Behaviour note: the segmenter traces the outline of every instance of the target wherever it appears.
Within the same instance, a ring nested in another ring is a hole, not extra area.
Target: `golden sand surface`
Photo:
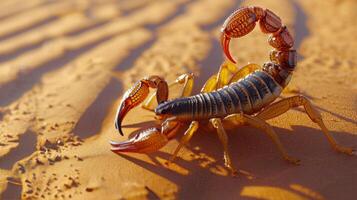
[[[195,92],[199,91],[206,79],[217,71],[224,58],[219,45],[219,29],[225,18],[233,11],[242,5],[257,5],[268,8],[280,16],[295,38],[295,46],[299,54],[298,66],[292,81],[283,93],[283,97],[301,94],[309,98],[321,112],[326,125],[339,143],[357,148],[357,95],[356,16],[357,2],[353,0],[331,0],[321,1],[299,0],[250,0],[244,1],[218,0],[59,0],[55,1],[39,0],[24,1],[18,0],[1,0],[0,6],[0,199],[275,199],[279,200],[288,199],[354,199],[357,194],[357,158],[339,154],[333,151],[317,125],[313,123],[301,108],[294,109],[279,117],[268,121],[274,127],[290,154],[302,160],[301,165],[295,166],[283,161],[272,141],[261,131],[247,126],[228,131],[230,146],[234,165],[245,173],[233,178],[223,164],[222,147],[214,130],[201,126],[188,145],[181,150],[175,163],[168,166],[166,162],[177,146],[183,131],[158,152],[151,154],[127,154],[117,155],[110,151],[109,140],[120,141],[126,140],[130,134],[155,125],[154,114],[139,107],[130,112],[123,123],[124,137],[118,135],[113,123],[118,105],[124,92],[138,80],[148,75],[160,75],[170,82],[183,73],[195,73]],[[268,53],[271,48],[267,42],[267,37],[257,28],[252,33],[231,43],[231,52],[238,62],[238,66],[245,66],[248,62],[262,64],[268,60]],[[170,97],[176,96],[180,88],[175,88]]]

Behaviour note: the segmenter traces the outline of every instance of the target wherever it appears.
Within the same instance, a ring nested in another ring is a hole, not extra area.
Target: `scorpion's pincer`
[[[161,148],[162,147],[167,144],[168,140],[167,136],[161,133],[161,131],[157,128],[150,128],[140,133],[139,133],[134,137],[126,141],[120,142],[116,142],[112,141],[110,142],[112,146],[111,151],[115,152],[116,153],[126,152],[147,153],[154,152]]]
[[[173,138],[175,134],[178,130],[180,126],[180,122],[169,120],[167,120],[162,123],[160,128],[156,127],[150,128],[138,133],[132,138],[126,141],[121,142],[117,142],[111,141],[110,142],[112,146],[111,150],[118,154],[124,152],[148,153],[157,151],[168,143],[169,140]]]
[[[134,86],[125,93],[121,102],[118,108],[115,120],[115,126],[116,128],[122,136],[124,135],[121,128],[121,124],[125,116],[130,110],[138,105],[145,100],[149,93],[149,88],[148,84],[144,81],[138,81]]]

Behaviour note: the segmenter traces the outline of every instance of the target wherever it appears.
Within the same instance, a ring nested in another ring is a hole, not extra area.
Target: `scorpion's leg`
[[[334,149],[339,152],[351,155],[355,154],[355,151],[351,148],[342,146],[338,144],[337,143],[326,127],[319,112],[313,107],[311,103],[306,97],[299,95],[298,95],[281,100],[269,106],[262,111],[256,116],[264,120],[270,119],[278,116],[288,111],[289,109],[300,106],[304,106],[305,111],[313,122],[317,123],[319,127],[320,127],[327,138],[329,142],[333,148]]]
[[[261,68],[259,65],[255,64],[248,64],[239,69],[238,70],[237,66],[229,61],[224,61],[221,65],[217,74],[210,77],[206,83],[204,88],[206,89],[201,91],[202,92],[206,92],[213,91],[213,90],[221,88],[244,77],[249,74]]]
[[[299,160],[289,156],[277,135],[271,126],[263,120],[257,117],[252,116],[244,114],[234,114],[228,116],[223,120],[223,124],[226,125],[234,126],[247,124],[251,126],[262,130],[270,137],[277,147],[278,149],[281,153],[284,159],[294,164],[299,164]]]
[[[233,74],[235,74],[238,70],[237,66],[229,61],[226,61],[222,63],[217,74],[212,75],[206,82],[201,90],[201,94],[202,93],[210,92],[223,87],[223,86],[228,85]]]
[[[239,69],[237,72],[235,72],[231,78],[228,83],[230,83],[235,82],[251,73],[259,69],[261,69],[261,67],[259,65],[250,63],[251,64],[248,64]]]
[[[235,82],[249,74],[261,68],[259,65],[255,64],[248,64],[239,69],[236,66],[236,65],[228,61],[225,61],[220,67],[218,74],[212,75],[206,82],[204,86],[201,91],[202,92],[209,92],[220,88],[233,82]]]
[[[179,76],[174,82],[169,84],[168,87],[169,90],[173,87],[177,85],[183,85],[183,89],[182,92],[181,97],[185,97],[190,95],[192,91],[193,87],[194,79],[194,75],[191,73],[187,73]],[[157,95],[157,91],[156,91],[142,104],[142,108],[152,111],[154,110],[156,101],[155,100],[155,96]]]
[[[214,91],[216,89],[217,85],[217,75],[215,74],[211,76],[205,83],[202,89],[201,88],[201,93],[206,93],[212,91]]]
[[[222,88],[223,86],[228,85],[232,76],[232,74],[236,73],[238,70],[237,66],[229,61],[226,61],[222,63],[219,69],[216,79],[217,84],[216,85],[216,89]]]
[[[215,129],[217,129],[217,133],[220,140],[223,146],[224,152],[224,158],[225,166],[229,169],[230,169],[233,175],[237,175],[237,171],[234,167],[232,163],[231,154],[230,156],[228,145],[228,137],[224,129],[220,118],[214,118],[210,120],[210,121]]]
[[[192,137],[194,133],[195,133],[199,126],[199,123],[196,121],[192,121],[189,127],[184,134],[184,135],[181,139],[179,144],[175,150],[172,156],[171,157],[169,162],[173,162],[177,156],[177,155],[179,151],[183,146],[187,144]]]

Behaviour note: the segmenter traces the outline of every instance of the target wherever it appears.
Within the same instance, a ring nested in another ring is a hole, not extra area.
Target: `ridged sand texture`
[[[290,154],[302,160],[302,166],[293,166],[283,161],[272,142],[260,130],[244,127],[228,131],[233,163],[243,172],[239,178],[230,178],[229,171],[223,166],[222,147],[214,130],[201,126],[189,145],[182,150],[176,162],[168,167],[165,163],[176,147],[181,134],[157,153],[150,155],[130,154],[119,156],[110,151],[109,140],[123,141],[134,131],[155,125],[153,114],[140,108],[132,109],[123,122],[124,138],[118,135],[113,122],[121,96],[136,81],[147,75],[160,75],[170,82],[183,73],[193,72],[196,76],[196,82],[203,83],[204,79],[217,72],[219,67],[206,62],[213,58],[223,62],[223,53],[213,55],[209,52],[222,52],[218,45],[220,27],[228,15],[240,6],[255,5],[267,8],[277,14],[288,28],[294,39],[299,58],[292,81],[284,93],[284,97],[299,93],[309,97],[320,110],[327,126],[341,144],[357,147],[357,76],[356,1],[265,0],[237,2],[232,0],[151,0],[116,1],[112,0],[68,0],[58,1],[36,0],[2,0],[0,5],[0,195],[2,199],[234,199],[355,199],[357,180],[357,159],[338,154],[331,149],[320,130],[301,109],[292,110],[278,118],[269,121],[274,127]],[[249,62],[261,65],[268,60],[271,47],[267,42],[268,38],[257,26],[252,33],[231,42],[231,52],[241,67]],[[195,85],[196,91],[203,85]]]

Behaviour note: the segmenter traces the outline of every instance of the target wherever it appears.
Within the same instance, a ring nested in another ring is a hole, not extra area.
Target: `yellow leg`
[[[228,137],[219,118],[214,118],[209,121],[211,122],[213,126],[217,131],[218,136],[223,146],[224,152],[224,158],[225,166],[229,169],[230,169],[233,175],[237,175],[237,171],[234,167],[232,163],[231,156],[229,152],[228,143]]]
[[[259,65],[255,64],[249,64],[245,66],[244,66],[241,68],[236,72],[235,72],[231,78],[228,83],[230,83],[235,82],[249,74],[261,68]]]
[[[212,75],[206,82],[204,86],[201,91],[202,93],[205,92],[209,92],[223,87],[233,82],[235,82],[256,70],[261,68],[259,65],[255,64],[249,64],[245,66],[238,70],[238,68],[232,63],[228,61],[227,61],[221,64],[219,71],[216,75]]]
[[[285,149],[281,143],[280,140],[275,132],[271,126],[260,118],[251,116],[244,114],[235,114],[225,117],[223,121],[229,124],[236,124],[240,125],[243,124],[247,124],[253,127],[260,129],[266,133],[272,140],[282,155],[284,159],[294,164],[299,164],[299,160],[289,156]]]
[[[184,97],[188,96],[191,94],[193,87],[194,78],[193,74],[184,74],[180,76],[174,81],[174,82],[168,85],[169,90],[173,87],[179,84],[184,86],[183,87],[183,88],[181,96]],[[157,94],[157,92],[155,92],[142,104],[142,108],[152,111],[153,111],[156,105],[155,104],[157,103],[155,98]]]
[[[256,116],[264,120],[270,119],[280,115],[288,111],[289,109],[300,106],[304,106],[305,111],[313,122],[317,123],[318,125],[322,130],[332,147],[334,149],[339,152],[351,155],[355,154],[354,150],[351,148],[342,146],[337,144],[337,143],[326,127],[319,112],[313,107],[311,103],[306,97],[299,95],[298,95],[281,100],[271,105],[258,114]]]
[[[222,63],[219,69],[219,71],[216,78],[217,86],[216,84],[216,89],[218,89],[223,87],[226,85],[228,85],[233,74],[235,74],[238,70],[237,66],[234,64],[228,61],[226,61]]]
[[[170,159],[170,162],[173,162],[175,158],[176,158],[179,151],[183,146],[187,144],[192,137],[194,133],[195,133],[199,126],[199,123],[196,121],[192,121],[189,127],[184,134],[184,135],[181,139],[179,145],[178,145]]]
[[[231,80],[232,75],[238,71],[238,68],[232,63],[228,61],[226,61],[222,63],[217,74],[212,75],[206,82],[201,90],[201,93],[204,93],[213,91],[222,87],[229,84],[230,78]]]
[[[216,90],[217,82],[217,75],[215,74],[216,75],[212,75],[205,83],[202,89],[201,88],[201,93],[205,93]]]

